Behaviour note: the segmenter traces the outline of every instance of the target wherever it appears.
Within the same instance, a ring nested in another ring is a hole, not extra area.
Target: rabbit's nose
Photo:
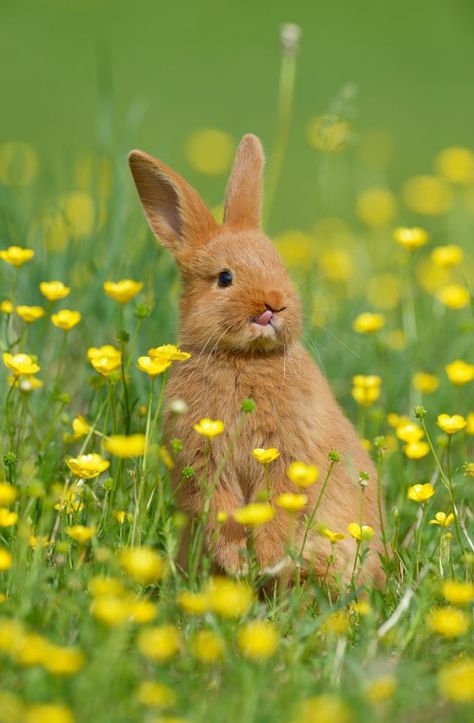
[[[264,294],[264,305],[266,309],[271,311],[275,313],[284,310],[284,298],[282,293],[278,290],[267,290]]]
[[[266,308],[268,309],[254,319],[254,322],[260,325],[265,326],[269,324],[273,316],[273,312],[270,309]]]

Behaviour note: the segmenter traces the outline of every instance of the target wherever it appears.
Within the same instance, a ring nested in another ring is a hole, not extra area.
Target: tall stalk
[[[296,68],[296,59],[301,29],[295,24],[284,24],[281,29],[281,47],[282,53],[281,58],[279,92],[277,116],[277,125],[275,137],[268,168],[266,198],[263,216],[264,226],[268,223],[280,177],[287,147],[292,116],[294,88]]]

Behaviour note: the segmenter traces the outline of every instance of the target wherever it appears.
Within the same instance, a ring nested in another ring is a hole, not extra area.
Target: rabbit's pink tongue
[[[265,326],[269,324],[272,318],[273,314],[271,310],[267,310],[253,320],[255,321],[254,322],[260,325]]]

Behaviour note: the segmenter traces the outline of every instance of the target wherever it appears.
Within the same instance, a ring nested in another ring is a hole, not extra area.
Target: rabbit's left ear
[[[242,139],[237,150],[232,171],[228,183],[226,193],[224,215],[224,223],[235,227],[260,228],[263,190],[262,188],[264,163],[265,159],[261,143],[257,136],[248,133]]]

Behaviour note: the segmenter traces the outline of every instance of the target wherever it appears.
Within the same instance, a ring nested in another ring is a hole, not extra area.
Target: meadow
[[[162,438],[163,394],[171,365],[186,364],[186,349],[176,338],[180,281],[170,255],[151,237],[121,153],[103,150],[80,153],[57,173],[32,144],[19,140],[0,143],[0,343],[3,356],[1,377],[0,580],[0,723],[163,722],[354,723],[370,721],[469,721],[474,715],[473,603],[474,599],[474,490],[473,317],[474,151],[455,143],[438,151],[426,167],[392,187],[387,180],[393,149],[388,131],[359,133],[352,114],[353,90],[347,86],[330,113],[307,119],[304,152],[314,155],[314,196],[321,200],[310,223],[299,228],[280,223],[272,235],[299,290],[305,311],[304,343],[319,364],[377,466],[384,520],[382,561],[387,575],[382,590],[363,583],[364,564],[375,541],[362,516],[342,531],[305,507],[305,484],[324,486],[345,449],[332,450],[325,469],[316,470],[300,459],[288,471],[288,496],[234,512],[236,521],[250,528],[265,524],[277,503],[331,543],[324,582],[314,578],[288,540],[296,571],[292,584],[269,587],[249,554],[249,575],[239,580],[217,575],[207,558],[195,558],[189,576],[177,569],[176,558],[185,521],[175,504],[169,478],[181,440],[165,446]],[[237,139],[224,128],[192,128],[182,142],[182,155],[196,183],[223,189]],[[269,150],[265,220],[271,230],[287,147],[293,100],[294,56],[283,56],[276,140]],[[339,541],[350,534],[358,541],[350,585],[331,573]],[[196,430],[212,444],[221,420],[195,420]],[[254,453],[255,465],[264,464],[271,485],[273,451]],[[207,199],[218,220],[223,213],[214,189]],[[252,413],[252,400],[242,400],[242,416]],[[182,400],[173,400],[176,415],[182,412]],[[185,467],[182,484],[195,472]]]

